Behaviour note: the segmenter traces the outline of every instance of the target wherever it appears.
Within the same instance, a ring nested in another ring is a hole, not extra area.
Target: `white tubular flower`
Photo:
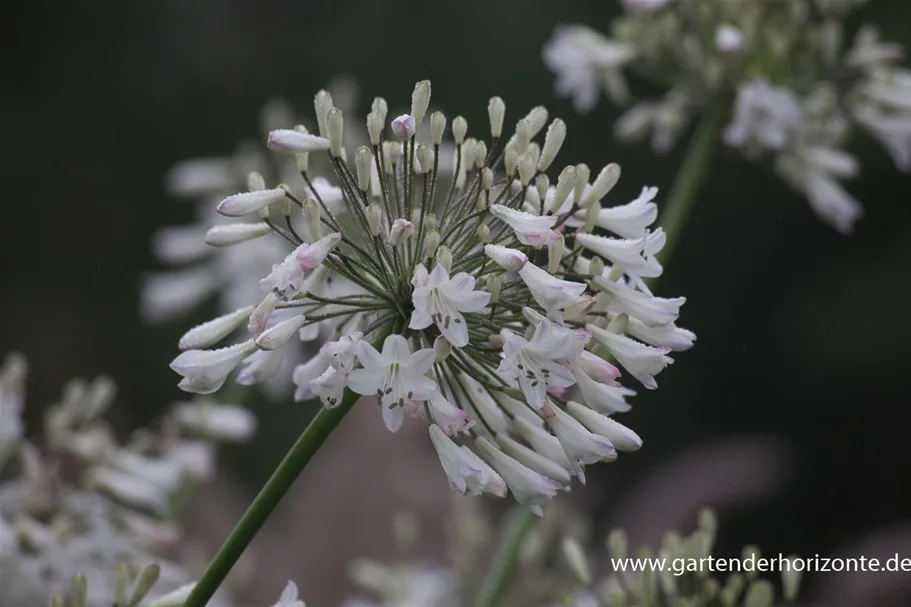
[[[479,495],[483,493],[488,493],[500,497],[505,497],[507,492],[507,485],[501,477],[493,468],[465,447],[456,445],[438,425],[432,423],[429,427],[430,437],[453,490],[463,494]]]
[[[285,129],[279,129],[269,133],[267,144],[269,149],[282,152],[293,153],[305,153],[323,151],[329,149],[330,143],[328,139],[295,130]]]
[[[271,226],[264,222],[259,222],[255,223],[242,223],[226,224],[212,227],[207,230],[205,237],[205,243],[211,246],[222,247],[236,245],[263,236],[272,232]]]
[[[585,284],[558,279],[553,276],[545,270],[532,264],[525,264],[519,271],[519,275],[527,286],[532,296],[541,307],[548,311],[560,311],[574,303],[580,298],[587,288]]]
[[[315,97],[316,123],[329,146],[299,128],[273,136],[278,146],[296,155],[276,155],[277,163],[257,162],[258,172],[243,172],[249,200],[282,191],[282,200],[259,208],[261,222],[212,227],[209,239],[225,245],[251,236],[251,241],[217,249],[217,255],[235,255],[219,272],[245,287],[228,314],[189,331],[180,344],[188,350],[173,365],[186,379],[179,385],[190,391],[215,391],[234,367],[243,362],[236,381],[244,385],[293,379],[295,401],[319,399],[324,407],[338,407],[359,395],[377,396],[386,428],[397,432],[407,415],[426,425],[452,487],[460,493],[505,495],[509,485],[518,500],[540,512],[540,504],[584,474],[581,462],[608,458],[606,443],[562,416],[555,431],[542,419],[564,409],[576,382],[586,406],[605,413],[628,409],[625,399],[634,392],[620,385],[618,368],[596,355],[587,324],[601,325],[614,314],[625,313],[635,328],[676,344],[688,336],[672,325],[682,299],[657,299],[642,281],[661,272],[654,256],[664,243],[664,232],[647,230],[655,220],[654,188],[645,188],[636,200],[612,210],[607,196],[621,175],[619,165],[609,164],[594,177],[586,164],[558,165],[567,123],[538,105],[517,121],[514,133],[504,132],[505,101],[496,96],[489,104],[491,136],[468,137],[467,120],[429,111],[431,87],[426,81],[416,85],[410,114],[389,121],[387,102],[376,98],[359,139],[355,120],[324,90]],[[586,60],[576,71],[615,70],[624,60],[625,48],[578,30],[573,41]],[[608,243],[613,269],[581,257],[586,236],[596,223],[628,238]],[[255,276],[231,270],[246,261],[246,252],[270,248]],[[211,352],[244,321],[255,340]],[[212,292],[203,270],[188,285],[196,298]],[[173,249],[174,256],[198,254],[190,240]],[[82,447],[86,453],[104,452],[97,437]],[[601,287],[589,281],[592,272],[617,283]],[[335,172],[331,181],[312,171],[322,164]],[[645,363],[617,358],[638,371]],[[572,440],[570,460],[560,441]],[[312,357],[299,358],[305,340]],[[448,124],[455,144],[444,140]],[[588,218],[580,209],[599,214]]]
[[[192,432],[219,440],[236,441],[245,441],[251,437],[256,428],[256,417],[248,410],[239,406],[206,402],[184,402],[176,405],[173,412],[174,419],[182,427]]]
[[[466,412],[455,406],[441,394],[437,393],[428,400],[428,406],[432,417],[432,421],[441,428],[446,435],[451,436],[460,433],[468,434],[469,429],[474,425]]]
[[[560,238],[559,234],[551,229],[558,219],[556,216],[536,215],[517,210],[499,204],[495,204],[490,207],[491,214],[506,223],[515,233],[520,243],[537,248],[553,243]]]
[[[349,386],[354,392],[364,395],[377,395],[381,400],[384,422],[389,430],[395,432],[401,427],[406,409],[412,409],[414,405],[430,398],[436,390],[436,383],[425,376],[433,365],[434,353],[432,348],[426,348],[412,353],[405,338],[399,335],[391,335],[385,339],[382,353],[377,352],[370,344],[363,340],[357,343],[357,357],[362,366],[349,374]]]
[[[244,358],[256,348],[252,339],[235,345],[215,350],[187,350],[175,358],[170,365],[171,369],[184,377],[179,386],[182,390],[200,394],[209,394],[218,390],[223,384],[228,376],[240,362]]]
[[[272,607],[306,607],[304,601],[299,598],[299,591],[297,586],[293,581],[288,581],[286,586],[283,591],[278,600]]]
[[[197,326],[190,330],[181,337],[178,346],[181,350],[199,349],[208,347],[217,343],[242,326],[248,319],[253,310],[253,306],[247,306]]]
[[[653,377],[674,361],[668,355],[670,348],[660,348],[646,345],[629,338],[624,335],[613,333],[592,325],[587,325],[587,329],[595,339],[605,346],[624,368],[648,389],[655,389],[658,387]]]
[[[580,346],[576,352],[568,350],[566,341],[562,342],[552,329],[551,323],[545,321],[539,323],[530,342],[506,329],[499,332],[503,343],[503,358],[497,370],[500,375],[508,380],[517,381],[529,405],[536,409],[544,407],[546,394],[549,387],[564,388],[571,386],[575,381],[570,370],[559,360],[570,359],[581,350]]]
[[[494,445],[484,438],[478,438],[476,443],[482,455],[486,457],[490,464],[501,476],[517,501],[521,504],[528,506],[531,511],[539,517],[543,516],[541,505],[556,495],[558,491],[562,489],[562,485],[558,482],[534,471],[501,451]]]
[[[862,107],[855,112],[854,116],[860,125],[864,127],[869,134],[881,144],[892,157],[897,168],[903,172],[911,171],[911,112],[887,114],[869,107]]]
[[[614,447],[606,437],[595,434],[558,407],[553,405],[548,409],[553,414],[543,417],[553,431],[567,455],[575,473],[578,477],[582,472],[582,466],[600,461],[613,461],[617,456]]]
[[[615,305],[623,312],[639,320],[648,327],[657,327],[673,323],[679,316],[680,307],[686,302],[685,298],[666,299],[657,297],[632,289],[622,282],[618,282],[601,277],[594,277],[593,282],[605,293],[610,296],[611,303]]]
[[[415,288],[412,295],[414,308],[409,325],[410,329],[424,329],[433,324],[452,345],[461,348],[469,344],[468,326],[462,313],[480,312],[489,302],[491,294],[475,290],[475,278],[466,273],[460,273],[450,279],[448,271],[441,265],[437,265],[429,275],[426,285]]]
[[[768,149],[781,150],[790,144],[796,136],[801,126],[804,116],[800,101],[796,94],[787,88],[771,86],[765,78],[758,79],[739,85],[732,121],[726,128],[723,135],[725,143],[732,147],[742,148],[754,141]]]
[[[664,231],[660,229],[639,239],[631,240],[605,237],[592,234],[577,234],[576,239],[580,245],[598,255],[607,259],[620,268],[630,277],[641,278],[653,278],[661,275],[662,267],[653,256],[664,244]]]
[[[616,450],[623,451],[635,451],[642,447],[642,440],[636,433],[607,416],[597,412],[577,402],[571,401],[567,405],[567,410],[586,427],[594,433],[601,435],[609,440]]]
[[[284,199],[286,195],[286,191],[280,188],[269,190],[262,190],[242,193],[233,195],[226,198],[217,206],[216,210],[223,215],[231,217],[238,217],[258,211],[263,208]]]
[[[647,229],[657,218],[658,210],[657,206],[653,201],[659,190],[654,187],[643,187],[639,197],[628,204],[599,209],[594,224],[627,239],[641,239],[646,235]],[[586,219],[588,211],[583,210],[578,213],[579,219]]]
[[[691,331],[678,327],[673,323],[660,326],[648,326],[638,319],[630,316],[627,328],[627,333],[639,340],[653,346],[668,348],[672,351],[684,351],[692,347],[697,336]]]
[[[333,233],[311,244],[302,244],[288,255],[282,263],[273,265],[272,272],[260,282],[281,293],[287,298],[299,293],[304,283],[304,274],[320,265],[341,240],[341,234]]]

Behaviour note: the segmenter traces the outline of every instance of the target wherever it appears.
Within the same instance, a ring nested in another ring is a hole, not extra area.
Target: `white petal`
[[[263,350],[274,350],[286,344],[299,330],[303,326],[306,321],[305,315],[301,314],[276,324],[258,336],[255,341],[256,345]]]
[[[253,306],[247,306],[199,325],[186,332],[181,338],[178,345],[180,350],[201,349],[206,348],[220,341],[244,324],[253,310]]]

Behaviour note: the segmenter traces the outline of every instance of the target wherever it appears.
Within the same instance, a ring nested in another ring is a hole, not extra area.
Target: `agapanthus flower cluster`
[[[636,102],[615,124],[615,135],[627,141],[649,137],[655,152],[669,150],[696,114],[707,112],[729,122],[720,137],[726,145],[740,150],[751,159],[770,158],[779,177],[807,199],[814,213],[837,230],[846,234],[863,214],[863,208],[841,183],[859,174],[859,161],[844,148],[858,129],[883,145],[901,171],[911,170],[911,72],[896,65],[904,51],[899,44],[881,41],[874,27],[867,25],[858,30],[849,49],[845,44],[847,15],[868,0],[623,0],[625,14],[612,22],[610,38],[583,25],[559,26],[544,50],[544,62],[557,74],[557,94],[573,97],[577,111],[586,112],[594,107],[603,88],[613,101],[624,106],[631,101],[623,73],[626,69],[665,88],[663,97]]]
[[[268,237],[284,241],[287,251],[259,281],[264,293],[259,303],[237,309],[190,330],[179,343],[183,351],[170,366],[183,377],[179,387],[197,393],[215,393],[237,366],[242,382],[262,382],[279,373],[288,348],[301,340],[321,343],[318,354],[292,371],[298,401],[318,397],[326,407],[350,406],[357,395],[375,397],[388,430],[398,431],[407,415],[423,419],[453,489],[464,494],[512,495],[539,514],[543,503],[569,487],[572,475],[584,481],[583,465],[616,459],[617,452],[639,449],[641,439],[611,416],[627,410],[634,390],[619,383],[622,368],[647,389],[657,388],[655,377],[671,362],[670,351],[691,348],[695,335],[674,325],[684,300],[655,297],[646,283],[663,272],[657,257],[666,239],[662,229],[650,229],[657,216],[656,189],[647,187],[629,204],[602,208],[602,201],[620,177],[618,165],[608,164],[593,177],[587,164],[566,165],[552,180],[549,174],[566,135],[566,124],[539,106],[517,119],[514,133],[505,132],[506,106],[500,97],[490,99],[488,139],[469,137],[466,119],[429,111],[430,83],[424,80],[414,87],[410,112],[391,119],[385,99],[375,98],[365,122],[370,143],[350,152],[344,144],[345,118],[325,90],[314,97],[318,134],[301,126],[270,132],[267,144],[274,152],[295,155],[302,183],[312,185],[311,156],[325,154],[334,171],[334,181],[302,198],[293,193],[298,185],[268,184],[260,174],[250,173],[247,190],[224,198],[216,208],[223,215],[246,219],[209,228],[207,239],[225,245]],[[250,337],[232,345],[210,349],[245,324]],[[442,152],[448,125],[456,150],[450,167]],[[427,141],[416,135],[424,122],[430,124]],[[617,236],[594,234],[596,227]]]
[[[25,439],[23,417],[27,366],[22,356],[13,354],[0,366],[0,568],[3,572],[0,603],[14,605],[44,605],[52,592],[66,593],[75,575],[82,576],[77,589],[87,587],[84,606],[139,605],[167,604],[153,601],[191,581],[187,568],[175,556],[183,538],[173,516],[192,484],[205,480],[213,472],[214,441],[248,439],[256,422],[245,409],[201,401],[175,404],[158,429],[140,428],[123,444],[102,417],[115,399],[115,385],[105,376],[90,382],[75,379],[67,384],[60,401],[44,410],[41,444]],[[140,567],[156,560],[155,590],[137,581]],[[136,602],[116,602],[114,597],[127,592],[137,584],[145,589]]]

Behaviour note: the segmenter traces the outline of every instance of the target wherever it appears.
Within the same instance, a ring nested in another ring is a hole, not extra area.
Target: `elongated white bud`
[[[434,145],[440,145],[444,134],[447,121],[445,115],[441,111],[436,111],[431,116],[431,140]]]
[[[580,583],[587,587],[591,582],[591,570],[587,559],[582,548],[574,538],[565,537],[562,541],[561,548],[564,557],[571,571],[577,578]]]
[[[490,294],[490,303],[497,303],[503,281],[501,275],[495,274],[487,278],[486,284],[487,290]]]
[[[314,109],[317,120],[319,135],[324,138],[329,138],[329,134],[327,118],[329,112],[333,107],[333,101],[331,96],[326,90],[321,90],[314,96]]]
[[[486,143],[483,141],[478,141],[475,146],[474,153],[474,166],[479,169],[485,166],[487,154],[488,152]]]
[[[264,332],[256,338],[255,343],[260,349],[267,350],[274,350],[286,344],[300,329],[305,324],[306,320],[305,316],[301,314],[278,323]]]
[[[255,171],[251,171],[247,176],[247,190],[251,192],[266,189],[266,185],[263,176],[259,173]]]
[[[233,245],[266,235],[272,231],[270,226],[264,222],[258,222],[256,223],[233,223],[214,226],[208,229],[205,237],[205,241],[208,245],[221,247]]]
[[[468,127],[466,118],[458,116],[452,121],[452,131],[454,140],[457,145],[461,145],[464,141],[466,136]]]
[[[618,451],[635,451],[642,447],[642,440],[636,433],[611,418],[571,400],[567,405],[567,411],[591,431],[607,438]]]
[[[593,275],[598,277],[602,276],[605,268],[605,265],[603,259],[599,257],[594,257],[591,261],[589,269],[589,273]]]
[[[343,137],[344,123],[342,111],[334,107],[328,112],[327,119],[327,126],[329,135],[330,147],[330,152],[333,157],[341,157],[343,152]]]
[[[367,191],[370,185],[371,171],[373,163],[373,154],[367,146],[360,146],[355,153],[355,165],[359,189],[363,192]]]
[[[279,298],[274,292],[269,292],[264,298],[256,307],[250,315],[247,327],[251,333],[258,334],[262,332],[265,328],[271,315],[274,310]]]
[[[267,147],[271,150],[290,153],[305,153],[322,151],[330,148],[330,143],[328,139],[310,134],[287,129],[278,129],[270,132],[267,141]]]
[[[487,244],[484,248],[485,254],[499,265],[508,271],[516,272],[520,270],[524,267],[528,260],[527,256],[520,251],[499,245]]]
[[[530,110],[528,114],[524,118],[527,122],[530,130],[529,137],[532,138],[540,132],[547,122],[548,116],[547,110],[542,106],[536,106]]]
[[[158,580],[160,575],[160,566],[155,562],[144,567],[138,575],[129,600],[129,605],[137,605],[141,604],[151,589]]]
[[[586,212],[585,221],[583,227],[579,229],[579,232],[589,234],[593,232],[601,206],[599,201],[595,200],[585,206]]]
[[[222,340],[244,324],[255,308],[251,305],[239,309],[199,325],[186,332],[181,338],[178,345],[180,350],[201,349],[207,348]]]
[[[432,258],[436,252],[441,243],[441,236],[438,230],[432,228],[427,234],[425,245],[425,258]]]
[[[519,154],[515,146],[511,146],[506,148],[505,152],[504,167],[507,176],[511,177],[515,176],[518,165]]]
[[[388,105],[385,99],[381,97],[375,97],[371,105],[371,112],[377,114],[380,118],[382,122],[385,122],[388,114]]]
[[[572,166],[567,166],[560,173],[555,191],[555,194],[550,206],[550,212],[554,213],[562,207],[564,203],[568,198],[574,187],[576,182],[576,168]]]
[[[576,178],[573,196],[574,204],[581,205],[583,195],[590,177],[590,170],[587,164],[581,163],[576,166]]]
[[[527,120],[523,118],[524,119],[519,120],[516,126],[515,135],[515,142],[516,148],[519,154],[525,153],[527,150],[531,140],[531,130]]]
[[[384,126],[384,120],[377,112],[372,112],[368,114],[366,122],[369,137],[372,145],[376,146],[380,143]]]
[[[383,216],[383,212],[380,206],[375,203],[371,203],[366,210],[368,225],[371,235],[375,237],[379,235],[381,231],[381,225]]]
[[[285,198],[285,190],[281,188],[275,188],[275,189],[263,190],[236,194],[228,197],[223,200],[217,205],[216,209],[220,214],[231,217],[238,217],[255,212],[269,205],[279,201]]]
[[[318,241],[322,236],[322,232],[320,222],[321,213],[317,201],[312,198],[308,198],[302,205],[302,213],[304,217],[309,237],[311,242]]]
[[[416,155],[415,172],[422,174],[426,174],[431,172],[433,168],[434,154],[431,148],[424,144],[419,144],[416,151]]]
[[[483,244],[488,244],[490,237],[490,230],[486,223],[481,223],[478,227],[476,231],[479,241]]]
[[[545,200],[547,192],[549,188],[549,179],[547,175],[541,172],[535,179],[535,188],[540,200],[543,201]]]
[[[482,189],[488,192],[491,190],[493,184],[494,176],[493,170],[488,167],[484,167],[481,172],[481,185]]]
[[[412,96],[411,114],[414,118],[417,125],[420,125],[425,115],[428,108],[431,95],[431,84],[429,80],[424,80],[416,83]]]
[[[452,349],[451,343],[444,337],[440,334],[435,340],[433,345],[435,362],[440,363],[447,359],[451,353]]]
[[[564,239],[561,234],[559,238],[548,245],[548,272],[555,274],[559,269],[564,252]]]
[[[530,153],[527,152],[519,156],[518,162],[518,166],[520,181],[523,186],[528,186],[535,173],[535,163],[534,159]]]
[[[545,139],[544,145],[537,166],[539,171],[546,171],[555,158],[563,144],[566,136],[566,123],[557,117],[551,124],[548,129]]]
[[[436,258],[437,264],[445,268],[447,272],[451,271],[453,260],[451,249],[446,245],[440,245],[437,251]]]
[[[501,138],[505,115],[505,104],[501,97],[495,96],[490,99],[488,106],[488,113],[489,115],[491,134],[494,139]]]
[[[588,193],[583,196],[581,203],[583,207],[593,202],[599,201],[615,186],[619,179],[621,171],[619,165],[612,163],[603,168],[594,182]]]

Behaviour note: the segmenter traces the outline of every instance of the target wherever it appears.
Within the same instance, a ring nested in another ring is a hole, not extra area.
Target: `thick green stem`
[[[708,113],[702,119],[687,148],[683,163],[676,175],[672,188],[665,204],[660,207],[659,224],[666,231],[667,241],[661,252],[661,259],[666,262],[671,258],[678,239],[682,234],[701,185],[705,179],[711,166],[722,124],[722,117],[713,113]]]
[[[185,603],[183,607],[204,607],[209,601],[266,520],[319,448],[358,399],[359,395],[347,390],[340,405],[332,409],[321,409],[297,440],[238,523],[212,561]]]
[[[704,180],[711,165],[719,134],[723,123],[720,116],[709,113],[704,116],[688,146],[682,166],[678,172],[666,203],[661,210],[661,224],[667,235],[667,241],[661,252],[662,260],[667,263],[689,217],[700,186]],[[475,602],[475,607],[493,607],[510,582],[517,563],[519,550],[527,534],[533,527],[535,516],[524,507],[511,518],[500,552]],[[654,287],[654,281],[649,282]]]
[[[534,525],[535,516],[526,507],[516,506],[510,516],[501,545],[489,574],[485,580],[475,601],[474,607],[491,607],[495,605],[510,581],[518,563],[520,549],[525,538]]]

